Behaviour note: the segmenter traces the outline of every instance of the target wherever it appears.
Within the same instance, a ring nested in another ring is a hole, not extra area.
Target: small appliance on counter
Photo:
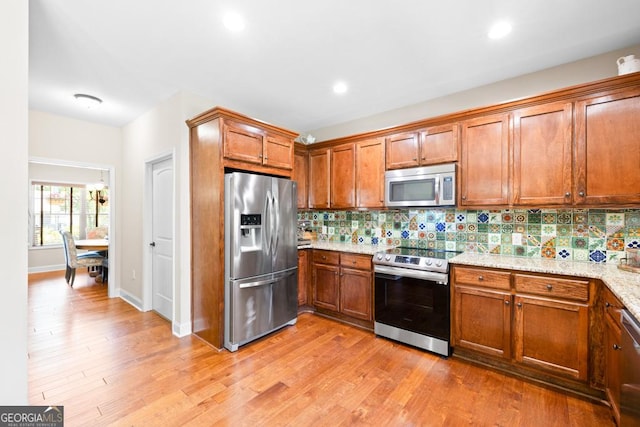
[[[625,257],[620,259],[620,263],[618,264],[618,268],[627,271],[635,272],[636,273],[640,273],[640,249],[636,248],[627,248]]]
[[[298,221],[297,230],[297,241],[298,247],[311,245],[311,241],[314,240],[314,235],[312,232],[310,226],[312,224],[308,221],[300,220],[302,221]]]

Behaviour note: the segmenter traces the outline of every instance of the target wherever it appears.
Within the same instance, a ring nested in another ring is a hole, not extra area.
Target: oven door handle
[[[448,285],[448,275],[441,273],[403,268],[392,267],[380,265],[374,265],[374,273],[377,275],[381,274],[382,275],[388,276],[388,278],[396,279],[398,277],[407,277],[437,282],[439,284]]]

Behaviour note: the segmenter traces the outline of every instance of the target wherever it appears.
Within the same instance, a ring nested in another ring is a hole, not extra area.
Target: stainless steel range
[[[445,356],[450,356],[450,313],[449,260],[459,252],[415,248],[399,247],[376,253],[373,258],[375,277],[375,300],[374,331],[378,335],[405,343]]]

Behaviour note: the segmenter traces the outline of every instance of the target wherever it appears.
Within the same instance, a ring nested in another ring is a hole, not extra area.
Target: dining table
[[[79,249],[102,252],[103,251],[107,251],[109,246],[109,241],[106,239],[78,239],[74,241],[77,249]]]

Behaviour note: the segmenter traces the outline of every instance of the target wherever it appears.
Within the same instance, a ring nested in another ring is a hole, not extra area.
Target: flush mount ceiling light
[[[492,39],[499,39],[504,37],[511,32],[512,28],[511,24],[503,21],[504,22],[499,22],[495,24],[491,27],[489,32],[488,37]]]
[[[344,82],[336,82],[333,87],[333,92],[337,94],[342,94],[346,93],[348,88],[346,83]]]
[[[101,99],[91,95],[85,94],[74,94],[75,99],[77,100],[80,105],[88,109],[94,108],[98,106],[102,103]]]
[[[224,26],[229,30],[233,32],[239,32],[245,29],[245,25],[244,18],[239,14],[235,12],[229,12],[224,15],[223,20]]]

